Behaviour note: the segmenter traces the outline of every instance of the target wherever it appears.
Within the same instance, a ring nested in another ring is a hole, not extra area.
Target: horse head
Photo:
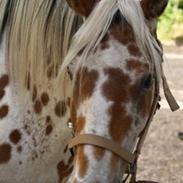
[[[153,106],[154,101],[159,95],[159,84],[161,73],[162,50],[156,35],[156,25],[157,19],[163,12],[167,4],[167,0],[143,0],[139,1],[131,0],[114,0],[110,1],[102,0],[101,1],[95,0],[68,0],[69,5],[80,15],[86,18],[85,22],[74,38],[73,44],[66,60],[65,65],[69,68],[72,63],[74,66],[74,82],[72,102],[71,117],[76,138],[77,136],[83,137],[83,143],[78,142],[74,145],[76,150],[74,169],[68,182],[75,183],[91,183],[95,182],[106,183],[116,183],[122,181],[128,162],[114,152],[112,148],[108,149],[99,144],[90,141],[88,137],[83,135],[89,135],[94,137],[96,141],[103,139],[105,143],[111,142],[125,149],[133,154],[136,143],[146,124],[151,114],[155,112],[156,106]],[[85,142],[87,137],[90,142]]]

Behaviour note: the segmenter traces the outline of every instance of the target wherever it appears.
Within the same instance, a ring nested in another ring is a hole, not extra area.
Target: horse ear
[[[168,0],[141,0],[141,5],[144,12],[146,18],[149,19],[154,18],[158,18],[164,11],[168,3]]]
[[[94,7],[96,0],[67,0],[68,3],[71,8],[77,13],[85,17],[87,17],[91,12]]]

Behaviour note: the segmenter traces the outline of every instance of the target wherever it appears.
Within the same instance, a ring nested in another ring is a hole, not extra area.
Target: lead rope
[[[173,112],[179,109],[180,108],[177,102],[176,101],[176,100],[171,92],[166,78],[164,72],[163,67],[161,67],[162,71],[162,75],[163,87],[165,97],[170,107]]]

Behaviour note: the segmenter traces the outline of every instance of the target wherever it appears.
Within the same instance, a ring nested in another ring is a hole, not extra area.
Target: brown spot
[[[73,166],[70,166],[70,164],[67,164],[67,165],[63,162],[65,161],[60,161],[57,165],[57,171],[59,178],[59,182],[61,182],[65,179],[64,178],[68,177],[71,173],[73,169]]]
[[[0,81],[0,90],[3,90],[9,83],[9,79],[8,75],[4,74],[6,75],[1,76]]]
[[[67,110],[66,105],[64,101],[60,101],[56,104],[55,109],[55,114],[59,117],[63,117],[66,113]]]
[[[49,101],[49,97],[47,93],[45,92],[43,92],[41,96],[41,100],[43,105],[46,106],[47,105]]]
[[[98,147],[94,147],[94,155],[95,157],[98,161],[101,160],[101,159],[104,155],[105,154],[105,150],[102,148]]]
[[[11,146],[8,144],[3,144],[1,145],[0,146],[0,164],[2,164],[6,163],[10,160],[11,156]]]
[[[4,97],[5,93],[5,91],[1,89],[0,90],[0,100]]]
[[[83,72],[79,74],[81,74],[80,77],[81,81],[80,79],[80,87],[81,87],[80,89],[81,93],[80,91],[80,96],[79,96],[81,100],[81,102],[85,100],[86,99],[91,97],[94,91],[96,82],[99,76],[99,73],[95,70],[88,71],[88,69],[87,68],[83,68],[82,71]]]
[[[84,128],[86,120],[84,116],[79,116],[77,120],[76,133],[77,134],[79,134]]]
[[[36,99],[37,97],[37,87],[35,86],[33,88],[32,99],[33,103]]]
[[[149,69],[149,65],[147,63],[143,63],[138,60],[132,59],[128,60],[127,61],[127,69],[131,71],[136,71],[136,74],[144,73],[143,72],[148,70]]]
[[[111,101],[118,102],[128,102],[129,99],[127,95],[128,90],[128,86],[131,81],[129,77],[129,76],[124,74],[121,69],[111,68],[104,70],[105,75],[109,76],[108,77],[108,80],[104,83],[103,88],[103,93],[106,98]]]
[[[67,145],[64,149],[64,154],[67,152],[68,148],[68,147]]]
[[[27,80],[27,90],[30,90],[30,85],[31,81],[30,77],[30,73],[28,73]]]
[[[4,106],[0,107],[0,119],[2,119],[7,116],[9,111],[9,107],[6,105],[2,105]]]
[[[19,130],[15,129],[17,130],[13,130],[10,135],[9,137],[12,143],[17,144],[21,139],[21,132],[20,134]]]
[[[79,175],[82,179],[85,175],[88,167],[88,161],[86,155],[84,153],[84,146],[82,145],[83,146],[79,146],[77,150],[77,157],[79,165]]]
[[[77,118],[76,117],[76,111],[78,108],[80,103],[81,103],[88,98],[90,98],[92,95],[94,91],[96,82],[99,76],[99,73],[95,70],[88,71],[88,69],[86,68],[82,68],[84,69],[79,70],[76,76],[76,80],[73,95],[73,100],[71,103],[71,121],[72,121],[74,126],[75,126]]]
[[[22,152],[22,146],[20,146],[17,148],[17,152],[20,153]]]
[[[132,121],[132,119],[127,113],[125,107],[123,107],[118,103],[119,104],[114,104],[109,110],[109,114],[111,117],[109,130],[111,135],[113,139],[114,140],[118,142],[122,142],[121,141],[126,135],[130,129]]]
[[[26,125],[28,124],[24,125],[24,129],[27,130],[28,129],[28,125]]]
[[[113,22],[111,26],[111,35],[117,40],[121,43],[124,44],[124,45],[129,43],[130,42],[135,42],[135,39],[132,28],[129,25],[124,18],[120,21],[121,22],[120,25],[118,21],[117,23]]]
[[[38,153],[35,151],[32,152],[32,158],[31,156],[32,161],[35,161],[38,157]]]
[[[51,118],[52,117],[48,116],[46,118],[46,123],[50,123],[51,122]]]
[[[137,57],[141,57],[142,55],[142,54],[137,46],[138,45],[133,44],[129,44],[131,45],[128,45],[128,49],[130,54]]]
[[[46,128],[46,134],[47,136],[50,135],[53,130],[53,129],[52,125],[48,125]]]
[[[40,101],[38,99],[36,102],[35,100],[34,109],[34,110],[36,114],[40,114],[42,111],[42,105]]]
[[[121,141],[126,134],[130,128],[132,120],[130,116],[127,115],[124,105],[125,104],[129,101],[129,88],[130,78],[121,71],[123,70],[110,68],[104,71],[107,76],[108,74],[108,79],[104,84],[102,89],[103,93],[103,94],[108,100],[113,101],[113,105],[109,108],[108,113],[109,111],[109,116],[111,116],[110,122],[109,131],[114,141],[121,142]]]

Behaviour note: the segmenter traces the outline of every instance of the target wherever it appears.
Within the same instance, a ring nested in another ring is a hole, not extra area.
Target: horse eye
[[[150,74],[146,75],[146,76],[142,78],[141,85],[142,88],[145,89],[149,89],[152,85],[152,78],[153,80],[152,74]]]

